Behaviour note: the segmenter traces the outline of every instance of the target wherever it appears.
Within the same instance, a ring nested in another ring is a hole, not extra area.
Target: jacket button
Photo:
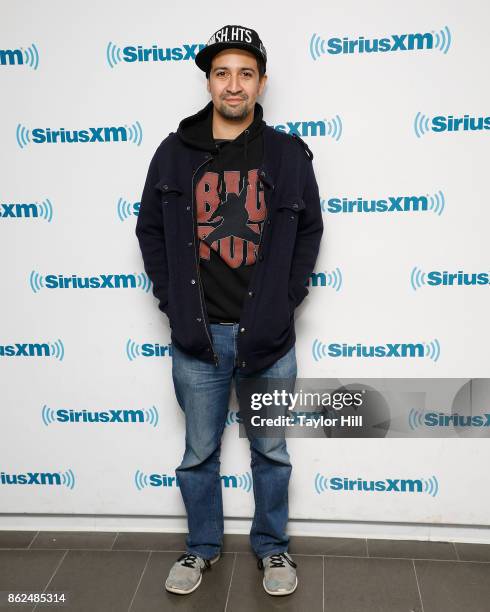
[[[246,362],[244,361],[242,361],[241,366],[243,368],[247,367],[246,366]]]
[[[191,284],[195,284],[196,283],[195,279],[191,279],[190,283],[191,281]]]
[[[191,207],[188,205],[187,207],[186,205],[186,210],[189,211]]]
[[[296,203],[294,203],[293,206],[294,208],[298,208],[298,204]]]
[[[193,246],[193,242],[188,242],[187,245],[188,247],[192,247]]]
[[[196,320],[197,322],[201,322],[202,320],[202,318],[201,317],[197,317]]]
[[[261,253],[259,256],[259,261],[263,261],[264,257]]]
[[[291,220],[294,220],[296,217],[293,215],[291,215],[290,219],[291,217]]]
[[[243,332],[241,333],[245,332],[245,328],[243,326],[240,330],[240,332]]]
[[[252,297],[254,296],[254,292],[253,291],[249,291],[248,294],[251,298]]]
[[[163,189],[166,190],[168,190],[168,185],[164,184],[166,185],[163,185]]]

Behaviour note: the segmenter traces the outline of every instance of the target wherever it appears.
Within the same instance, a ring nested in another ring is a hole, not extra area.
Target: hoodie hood
[[[220,152],[220,147],[215,143],[212,130],[213,104],[212,99],[207,105],[195,114],[185,118],[180,122],[177,130],[177,134],[183,142],[190,146],[204,151],[216,153]],[[229,146],[240,147],[243,149],[243,153],[245,160],[247,157],[247,148],[250,142],[257,138],[261,133],[266,125],[263,119],[263,107],[256,101],[254,109],[254,118],[251,124],[244,130],[233,140],[229,142]]]

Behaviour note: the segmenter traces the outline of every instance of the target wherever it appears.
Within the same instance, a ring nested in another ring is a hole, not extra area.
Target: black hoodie
[[[212,153],[215,158],[195,180],[195,230],[199,239],[200,273],[209,322],[238,322],[255,263],[263,227],[267,214],[262,184],[258,177],[258,170],[263,158],[263,130],[265,125],[262,106],[256,102],[254,109],[254,118],[249,127],[233,140],[214,139],[212,129],[213,102],[211,101],[197,113],[182,120],[176,134],[189,146]]]

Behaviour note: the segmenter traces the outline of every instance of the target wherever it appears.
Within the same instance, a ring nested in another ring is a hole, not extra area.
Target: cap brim
[[[205,47],[200,51],[197,54],[195,58],[195,62],[200,69],[205,72],[211,67],[211,62],[213,57],[222,50],[230,48],[236,48],[245,50],[253,54],[256,58],[262,60],[264,63],[264,58],[256,48],[246,43],[234,42],[219,42]]]

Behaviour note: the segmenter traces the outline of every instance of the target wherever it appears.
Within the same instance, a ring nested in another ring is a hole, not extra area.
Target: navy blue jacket
[[[295,344],[294,310],[308,294],[307,283],[316,261],[323,232],[323,222],[318,188],[312,165],[313,154],[301,138],[278,131],[266,125],[263,131],[264,153],[259,175],[265,189],[264,193],[268,214],[263,230],[255,266],[241,314],[237,339],[238,366],[243,374],[252,374],[271,365]],[[212,154],[185,144],[176,133],[171,132],[159,145],[150,163],[143,192],[135,231],[141,249],[145,270],[153,285],[153,294],[159,301],[159,309],[168,316],[171,330],[171,341],[177,348],[205,362],[220,364],[213,343],[200,280],[195,214],[194,192],[196,176],[212,159]]]

